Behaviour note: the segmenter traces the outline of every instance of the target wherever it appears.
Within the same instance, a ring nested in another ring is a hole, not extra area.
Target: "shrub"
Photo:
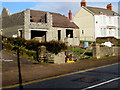
[[[37,47],[41,45],[40,44],[38,41],[32,40],[27,40],[26,43],[25,47],[26,45],[26,49],[33,50],[37,50]]]
[[[25,46],[25,42],[27,41],[23,38],[18,38],[20,37],[14,39],[14,45],[21,46],[19,47],[24,46]]]
[[[10,50],[12,50],[14,47],[15,46],[9,43],[3,43],[3,48]]]
[[[49,41],[51,42],[46,42],[45,45],[47,50],[50,52],[57,54],[61,51],[67,49],[67,45],[66,47],[65,43],[56,41]]]
[[[23,38],[17,37],[19,38],[14,38],[8,37],[10,38],[6,38],[8,39],[4,42],[9,43],[10,43],[17,46],[22,47],[20,46],[25,46],[25,44],[26,40]]]
[[[39,43],[38,41],[32,40],[26,40],[22,38],[18,38],[20,37],[16,38],[7,38],[7,40],[5,39],[4,43],[8,43],[11,44],[7,46],[7,47],[11,47],[10,45],[17,46],[22,49],[20,50],[24,52],[22,53],[25,53],[30,56],[34,56],[35,55],[31,52],[27,52],[26,49],[35,51],[39,48],[37,47],[44,45],[42,46],[46,46],[46,48],[49,52],[57,54],[61,51],[67,49],[67,45],[66,47],[65,43],[58,41],[43,42]]]

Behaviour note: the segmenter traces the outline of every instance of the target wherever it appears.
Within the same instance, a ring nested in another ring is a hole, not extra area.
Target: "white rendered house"
[[[120,15],[117,13],[113,11],[112,10],[112,4],[108,4],[104,10],[104,8],[90,7],[86,6],[86,4],[85,0],[83,0],[81,3],[81,7],[79,11],[75,14],[75,16],[73,20],[76,25],[80,28],[80,40],[93,41],[95,41],[97,37],[114,37],[118,39],[120,39],[120,30],[119,23],[118,23],[120,19]]]

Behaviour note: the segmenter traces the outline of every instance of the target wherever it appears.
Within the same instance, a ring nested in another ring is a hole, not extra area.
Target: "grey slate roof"
[[[93,13],[97,15],[100,15],[102,13],[105,15],[114,16],[115,15],[119,15],[119,14],[111,10],[106,9],[102,8],[92,7],[87,7],[89,6],[85,7],[86,8],[92,12]]]

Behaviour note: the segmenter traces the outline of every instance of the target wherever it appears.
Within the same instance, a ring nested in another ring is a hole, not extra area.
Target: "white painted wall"
[[[96,39],[94,38],[95,34],[95,28],[94,24],[95,26],[94,21],[94,16],[83,8],[79,8],[81,9],[75,14],[75,16],[73,20],[75,23],[80,29],[79,28],[80,32],[80,40],[86,40],[91,41],[92,39],[92,41]]]
[[[118,33],[118,16],[113,16],[99,15],[95,15],[95,30],[96,34],[95,32],[95,37],[104,37],[113,36],[114,37],[119,38]],[[112,27],[111,29],[109,28]]]

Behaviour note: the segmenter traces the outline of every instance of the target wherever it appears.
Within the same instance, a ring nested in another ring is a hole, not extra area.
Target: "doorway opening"
[[[42,41],[46,41],[46,31],[41,31],[31,30],[31,39],[36,38],[34,37],[38,37],[42,39]]]
[[[58,41],[61,40],[61,30],[58,30]]]

